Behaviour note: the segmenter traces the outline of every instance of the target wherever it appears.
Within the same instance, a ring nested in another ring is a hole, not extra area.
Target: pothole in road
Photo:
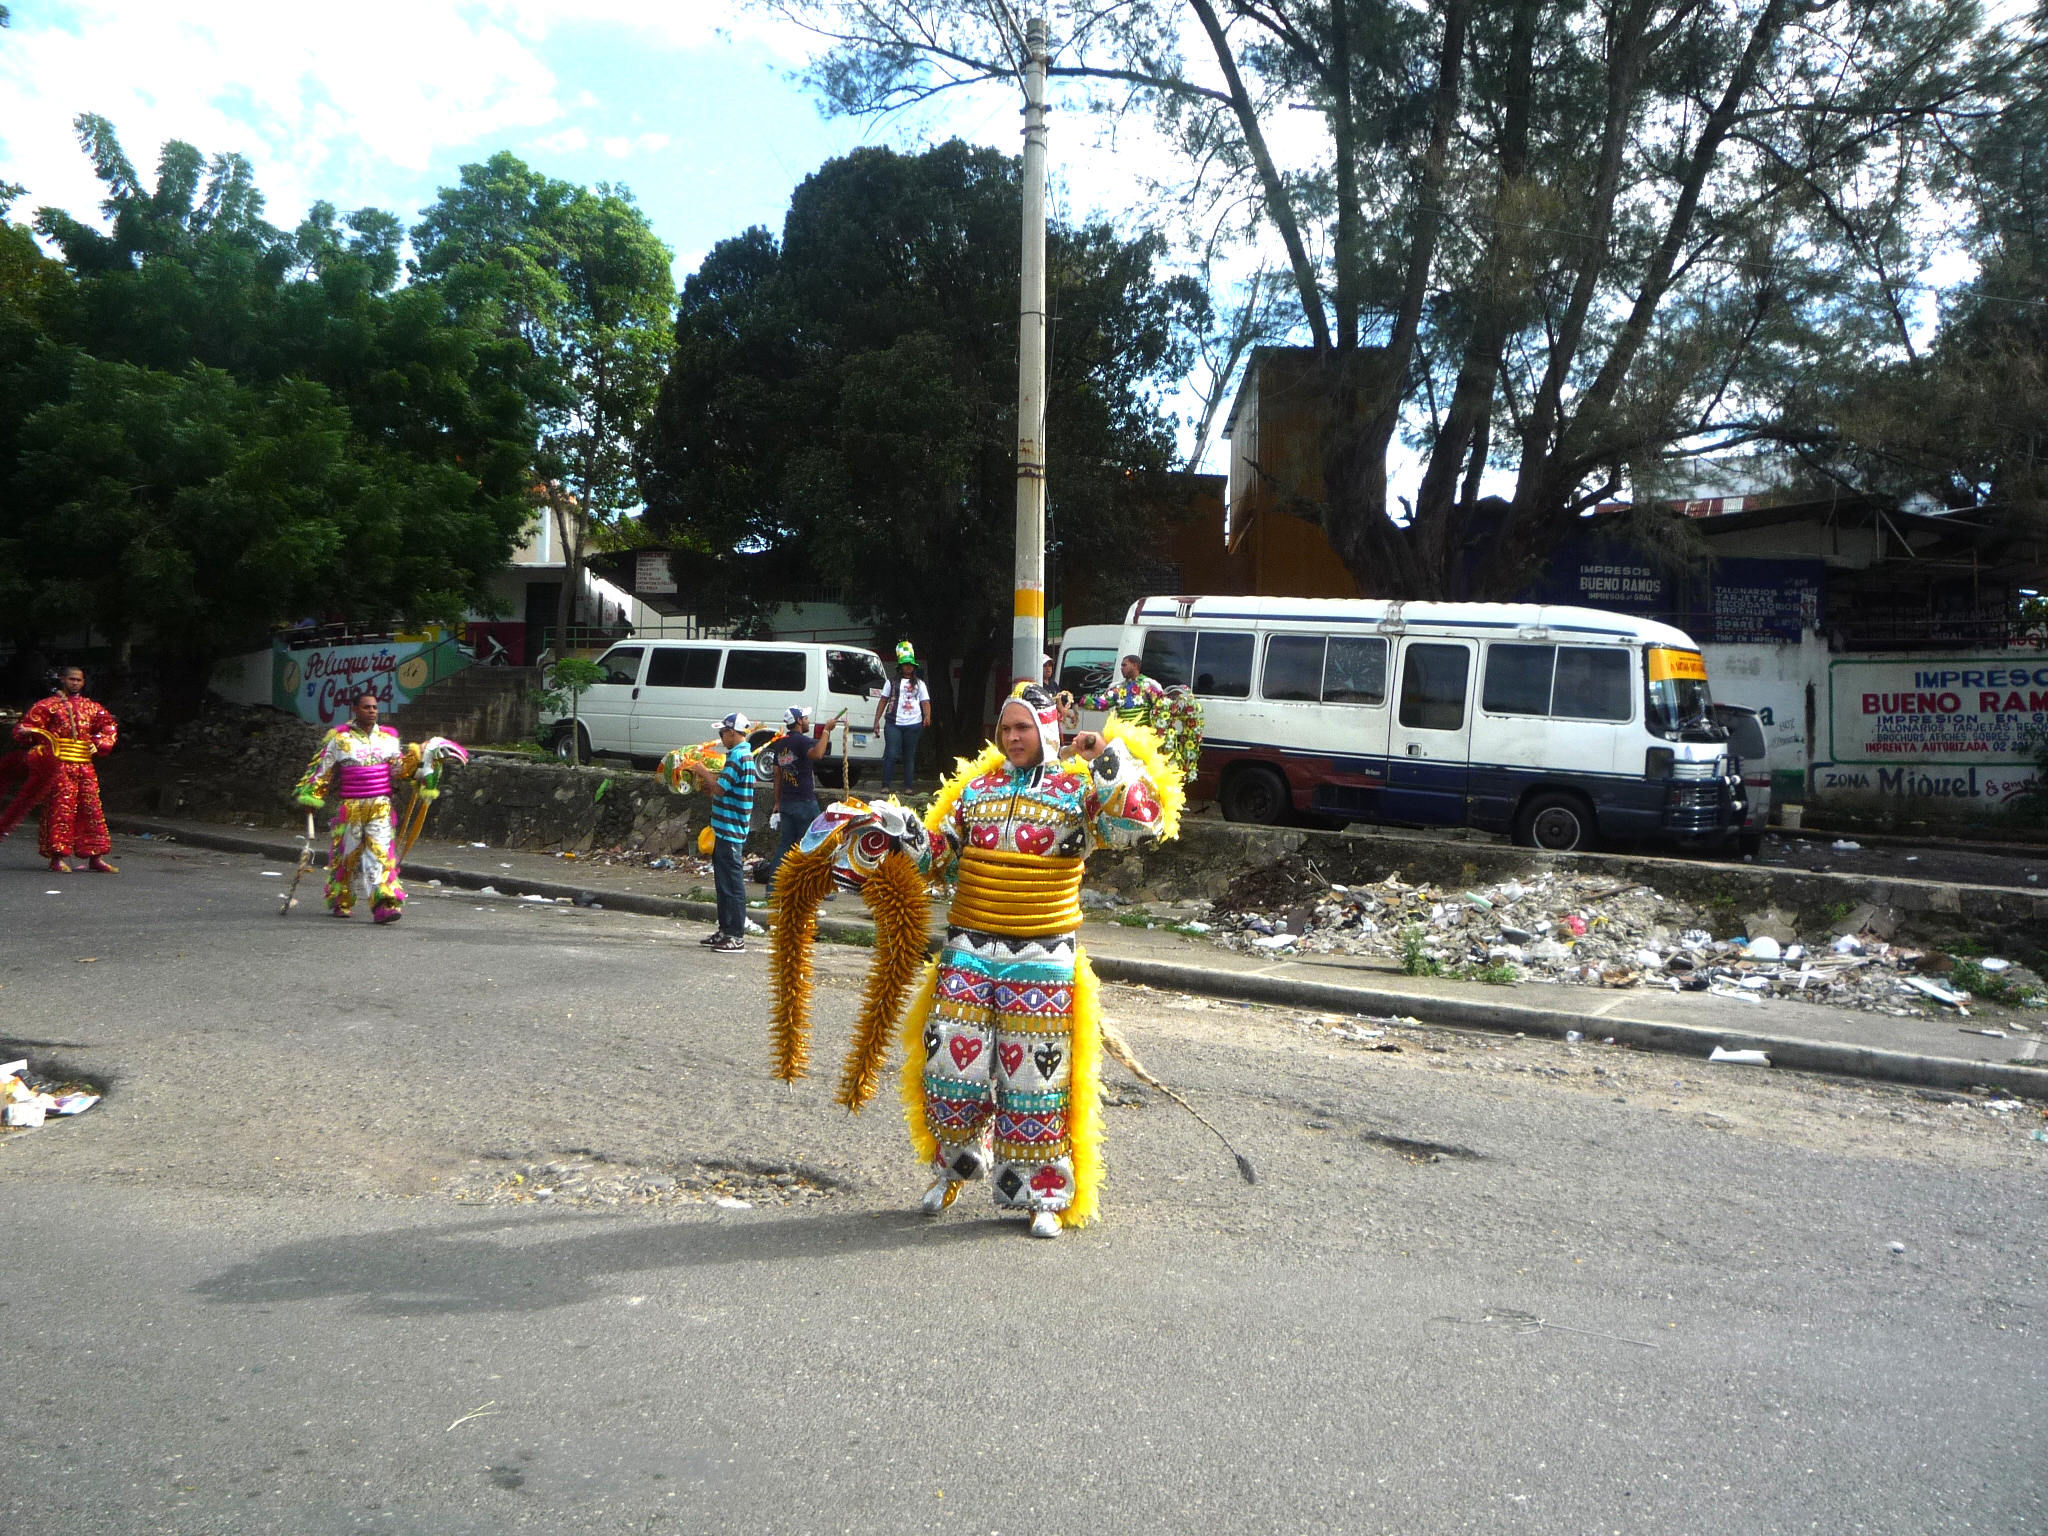
[[[458,1203],[470,1205],[553,1205],[587,1207],[711,1206],[732,1209],[805,1207],[840,1192],[841,1182],[819,1171],[796,1166],[710,1162],[634,1165],[582,1154],[564,1154],[550,1160],[480,1159],[444,1187]]]

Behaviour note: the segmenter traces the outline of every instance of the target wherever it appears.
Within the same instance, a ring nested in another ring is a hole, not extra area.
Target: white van
[[[613,646],[597,660],[606,679],[589,687],[577,702],[585,757],[602,752],[651,762],[673,749],[715,739],[719,720],[737,710],[757,723],[750,740],[757,745],[780,732],[784,710],[797,703],[808,707],[819,727],[845,709],[850,729],[846,754],[850,778],[857,783],[863,766],[879,763],[884,749],[880,734],[872,729],[876,701],[888,687],[881,658],[869,650],[838,645],[770,641],[634,639]],[[551,714],[542,719],[557,756],[571,757],[571,724],[567,716]],[[818,764],[818,783],[839,783],[841,763],[836,749]]]
[[[1295,813],[1316,820],[1478,827],[1558,851],[1613,839],[1721,846],[1739,834],[1745,809],[1722,729],[1713,722],[1705,667],[1695,642],[1671,625],[1593,610],[1543,605],[1237,597],[1153,598],[1132,604],[1113,653],[1139,655],[1144,673],[1163,685],[1188,684],[1204,707],[1204,748],[1194,793],[1217,799],[1230,820],[1272,824]],[[1102,636],[1075,629],[1063,637],[1059,679],[1067,687],[1070,652],[1077,682],[1097,665]]]

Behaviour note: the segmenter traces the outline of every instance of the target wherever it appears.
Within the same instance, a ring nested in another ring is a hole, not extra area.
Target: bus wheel
[[[1270,767],[1248,766],[1237,770],[1223,786],[1220,799],[1223,815],[1228,821],[1261,825],[1271,825],[1281,822],[1291,807],[1291,799],[1281,775]]]
[[[1522,809],[1516,823],[1515,840],[1518,844],[1559,852],[1582,851],[1595,846],[1596,830],[1590,806],[1578,796],[1562,792],[1547,792],[1532,796]]]

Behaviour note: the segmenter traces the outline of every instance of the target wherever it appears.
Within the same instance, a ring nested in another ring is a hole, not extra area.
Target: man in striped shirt
[[[743,851],[751,824],[756,769],[745,737],[753,723],[737,711],[722,719],[719,729],[719,742],[726,755],[725,768],[715,777],[701,764],[690,765],[701,789],[712,797],[713,869],[719,927],[700,943],[719,952],[743,952],[746,915]]]

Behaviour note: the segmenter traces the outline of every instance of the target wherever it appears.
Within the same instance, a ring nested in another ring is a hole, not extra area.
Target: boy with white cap
[[[688,765],[700,789],[712,797],[713,870],[718,916],[718,930],[700,942],[719,952],[743,952],[746,915],[743,849],[750,830],[756,770],[745,738],[753,724],[745,715],[735,711],[719,722],[719,742],[726,755],[725,768],[715,777],[703,764]]]

